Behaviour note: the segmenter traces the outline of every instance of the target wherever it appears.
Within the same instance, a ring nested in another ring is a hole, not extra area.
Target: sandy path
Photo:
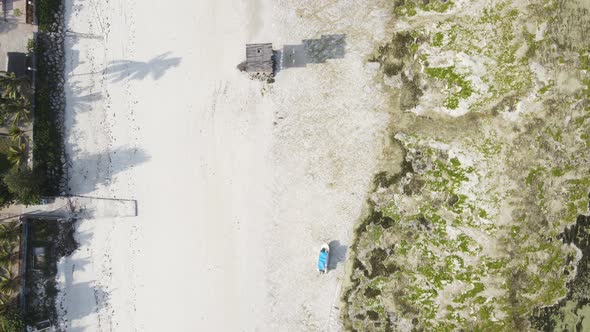
[[[343,275],[344,254],[373,174],[387,116],[374,111],[380,100],[370,85],[372,70],[361,64],[373,36],[367,33],[385,20],[365,2],[300,3],[261,1],[176,1],[173,7],[164,2],[115,0],[68,0],[68,68],[67,146],[72,163],[70,187],[73,193],[101,197],[130,198],[138,201],[138,217],[88,218],[78,224],[79,250],[60,264],[60,311],[64,329],[75,331],[229,331],[324,330],[337,327],[337,311],[332,307]],[[245,42],[273,41],[276,47],[329,33],[347,33],[346,57],[282,71],[271,87],[248,79],[234,68],[243,59]],[[334,241],[341,262],[333,261],[334,272],[320,278],[314,268],[318,248],[324,241]],[[314,16],[302,20],[300,8],[317,8],[332,16],[344,16],[335,23]]]

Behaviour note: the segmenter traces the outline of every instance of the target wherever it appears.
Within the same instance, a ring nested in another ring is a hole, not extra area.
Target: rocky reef
[[[389,145],[384,149],[382,171],[376,175],[367,214],[358,227],[352,251],[349,285],[343,293],[345,328],[355,331],[455,330],[496,331],[574,329],[582,324],[590,294],[583,276],[587,275],[588,212],[590,132],[590,39],[583,37],[590,29],[590,4],[586,1],[541,0],[537,1],[427,1],[394,0],[389,9],[393,17],[389,30],[391,37],[366,60],[382,68],[377,81],[390,93],[389,109],[392,115]]]

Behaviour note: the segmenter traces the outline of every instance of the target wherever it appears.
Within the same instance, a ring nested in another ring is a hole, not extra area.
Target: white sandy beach
[[[389,115],[378,111],[384,101],[372,79],[376,69],[364,63],[387,19],[378,1],[212,1],[66,0],[68,38],[66,42],[67,149],[71,164],[71,194],[137,200],[138,216],[130,217],[105,204],[113,213],[87,214],[76,226],[80,248],[71,256],[63,259],[59,267],[60,294],[58,304],[63,329],[69,331],[314,331],[339,330],[337,300],[344,273],[345,257],[355,223],[360,217],[384,141],[383,134]],[[345,57],[280,71],[274,84],[253,81],[235,68],[245,57],[245,42],[272,42],[275,48],[330,34],[346,34]],[[334,252],[330,273],[319,276],[315,267],[319,246],[330,241]]]

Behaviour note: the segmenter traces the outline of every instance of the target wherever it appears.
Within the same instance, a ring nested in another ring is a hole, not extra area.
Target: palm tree
[[[30,86],[30,80],[25,76],[17,77],[15,73],[11,73],[4,71],[0,71],[0,87],[3,88],[3,96],[10,98],[15,99],[19,96],[28,95]]]
[[[8,150],[7,158],[11,163],[14,167],[20,168],[21,165],[27,154],[26,144],[22,143],[16,146],[10,146]]]
[[[9,296],[19,290],[21,283],[21,277],[13,274],[10,268],[3,268],[0,277],[0,292],[5,295]]]
[[[28,130],[23,130],[17,126],[14,126],[14,125],[9,129],[9,133],[8,134],[10,137],[14,142],[21,143],[22,139],[25,138],[26,140],[26,135],[25,135]]]
[[[24,107],[19,108],[15,114],[14,115],[13,121],[13,125],[17,125],[23,121],[28,122],[30,119],[30,111],[28,106]]]
[[[18,222],[16,222],[12,221],[14,222],[0,223],[0,242],[7,242],[1,240],[7,239],[10,243],[14,243],[18,238],[21,233],[21,224]]]
[[[4,244],[0,246],[0,266],[3,268],[8,268],[8,269],[12,266],[12,262],[14,257],[14,253],[12,252],[11,247],[6,244]]]
[[[4,99],[0,104],[0,108],[5,115],[6,116],[13,115],[13,125],[16,126],[22,121],[28,121],[30,118],[30,109],[31,105],[27,100],[21,99],[20,100],[14,99]]]
[[[0,315],[4,315],[8,312],[13,309],[13,306],[9,297],[3,294],[0,294]]]

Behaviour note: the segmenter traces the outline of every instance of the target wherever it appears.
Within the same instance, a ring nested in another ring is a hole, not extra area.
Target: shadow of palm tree
[[[103,96],[101,92],[93,92],[91,86],[84,87],[80,85],[80,81],[73,81],[66,86],[66,93],[68,104],[76,111],[84,112],[92,110],[94,106],[94,103],[103,99]]]
[[[18,27],[18,20],[15,18],[10,17],[8,18],[4,18],[0,19],[0,33],[5,33]]]
[[[181,57],[169,57],[170,52],[166,52],[145,62],[126,60],[118,60],[110,62],[105,72],[107,77],[113,82],[119,82],[126,79],[131,80],[142,80],[148,76],[150,76],[155,80],[156,80],[162,77],[168,69],[178,66],[181,61]]]
[[[110,183],[115,175],[142,163],[150,160],[150,156],[144,151],[140,149],[120,148],[115,149],[94,154],[82,153],[77,153],[74,151],[72,163],[83,165],[75,168],[82,170],[72,174],[72,182],[78,186],[70,188],[73,195],[83,195],[91,193],[100,187]]]
[[[71,304],[67,305],[68,310],[67,312],[66,317],[70,322],[81,319],[90,315],[97,314],[106,307],[107,307],[110,300],[110,293],[94,281],[85,281],[87,282],[71,283],[66,283],[65,291],[68,298],[73,299],[77,302],[75,306]],[[74,329],[68,327],[67,331],[73,331]],[[89,331],[84,328],[79,331]]]

